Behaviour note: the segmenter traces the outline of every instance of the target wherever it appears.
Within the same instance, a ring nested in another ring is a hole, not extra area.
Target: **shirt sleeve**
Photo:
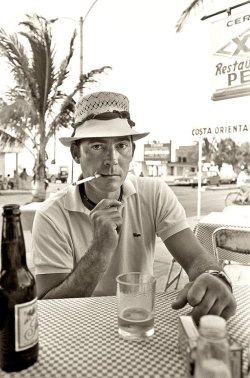
[[[158,236],[164,241],[171,236],[189,227],[186,217],[185,211],[183,207],[172,190],[163,180],[159,180],[159,184],[157,190],[155,198],[156,224],[156,231]]]
[[[32,235],[32,246],[35,269],[35,274],[65,273],[70,273],[73,268],[73,256],[72,249],[69,242],[62,233],[56,224],[43,212],[37,210],[34,220]]]

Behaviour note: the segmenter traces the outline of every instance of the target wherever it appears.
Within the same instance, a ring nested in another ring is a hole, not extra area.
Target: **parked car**
[[[224,174],[220,173],[220,183],[223,184],[231,184],[236,183],[237,179],[237,174],[234,172],[226,174]]]
[[[178,176],[180,177],[176,177],[173,182],[173,185],[184,186],[190,186],[192,183],[192,177],[188,176]]]
[[[55,166],[53,170],[47,173],[47,177],[48,181],[54,183],[57,181],[62,181],[60,182],[65,183],[67,182],[69,173],[68,172],[68,167],[66,166],[58,166],[60,167]]]
[[[214,185],[219,186],[220,184],[220,177],[217,171],[206,171],[206,172],[202,172],[201,179],[201,185]],[[191,186],[194,187],[198,186],[198,175],[194,175],[192,181]]]

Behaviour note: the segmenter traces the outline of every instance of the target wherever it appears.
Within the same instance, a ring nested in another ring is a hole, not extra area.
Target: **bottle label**
[[[15,351],[22,351],[31,347],[35,345],[38,341],[38,327],[37,304],[37,297],[35,299],[29,302],[24,303],[15,305]]]

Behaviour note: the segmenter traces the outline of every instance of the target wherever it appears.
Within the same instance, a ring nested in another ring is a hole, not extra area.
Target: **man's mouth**
[[[117,177],[120,175],[116,174],[101,174],[102,177]]]

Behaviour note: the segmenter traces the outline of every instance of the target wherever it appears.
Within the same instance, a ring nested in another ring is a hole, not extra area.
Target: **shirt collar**
[[[79,191],[79,187],[77,186],[69,185],[67,189],[67,192],[65,196],[64,202],[64,206],[66,210],[80,212],[88,214],[90,213],[90,210],[86,208],[82,202]],[[123,200],[126,201],[128,197],[136,193],[135,179],[134,175],[129,173],[126,178],[123,184]]]

